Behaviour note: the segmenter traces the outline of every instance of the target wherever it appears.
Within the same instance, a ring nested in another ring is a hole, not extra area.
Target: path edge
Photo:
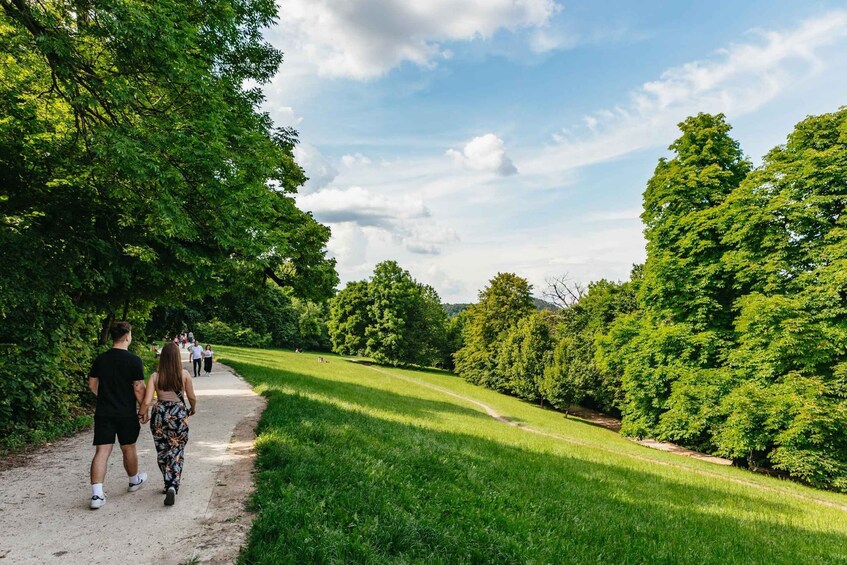
[[[202,530],[196,535],[191,558],[185,563],[221,565],[237,563],[249,535],[256,513],[249,509],[250,502],[256,489],[256,474],[255,470],[257,427],[263,413],[267,406],[267,398],[257,393],[258,402],[254,411],[236,424],[227,447],[225,461],[218,470],[208,506],[202,521]],[[230,367],[219,363],[217,367],[224,368],[251,387],[243,377]]]

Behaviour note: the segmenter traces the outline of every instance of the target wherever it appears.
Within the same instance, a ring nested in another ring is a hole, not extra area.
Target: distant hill
[[[454,304],[441,304],[444,310],[450,318],[454,317],[472,305],[468,303],[456,303]],[[533,303],[538,310],[555,311],[561,309],[556,305],[539,298],[533,297],[532,299]]]
[[[442,304],[442,307],[448,316],[448,317],[452,318],[456,316],[463,311],[468,308],[471,304],[465,303],[457,303],[455,304]]]
[[[560,310],[559,306],[552,303],[539,298],[533,297],[532,299],[534,304],[538,310],[555,311]]]

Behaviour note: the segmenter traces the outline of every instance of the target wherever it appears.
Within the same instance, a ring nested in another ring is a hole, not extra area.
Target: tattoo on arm
[[[143,402],[144,396],[146,392],[146,388],[145,384],[143,380],[137,380],[133,382],[133,389],[136,400],[140,406]]]

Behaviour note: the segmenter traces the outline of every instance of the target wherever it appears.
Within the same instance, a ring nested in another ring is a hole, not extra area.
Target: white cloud
[[[412,197],[388,197],[366,188],[356,186],[345,189],[331,188],[297,197],[298,206],[313,213],[317,220],[329,224],[333,231],[333,239],[328,248],[337,258],[348,252],[354,257],[344,262],[357,266],[364,260],[365,249],[372,238],[365,237],[369,229],[372,237],[380,231],[389,236],[394,245],[401,245],[408,251],[415,254],[436,255],[440,253],[443,246],[458,241],[459,237],[453,228],[433,223],[430,211],[421,199]]]
[[[436,225],[429,223],[410,227],[408,236],[404,238],[404,244],[407,250],[413,253],[419,254],[436,255],[440,253],[443,245],[453,243],[459,241],[458,235],[452,228]]]
[[[492,234],[453,248],[439,257],[438,265],[445,272],[465,283],[467,291],[456,297],[445,291],[442,295],[451,301],[464,301],[471,297],[499,272],[513,272],[528,279],[535,295],[540,296],[546,287],[546,279],[567,272],[574,280],[585,283],[602,278],[623,280],[627,278],[633,263],[643,261],[645,252],[640,224],[597,230],[574,230],[565,225],[520,229],[507,234]]]
[[[330,188],[297,198],[299,207],[312,212],[319,221],[330,223],[352,222],[361,226],[381,227],[389,230],[395,221],[425,218],[431,215],[422,200],[408,197],[390,198],[370,192],[365,188],[355,186],[347,189]]]
[[[363,229],[357,224],[350,222],[337,224],[332,226],[332,235],[327,246],[331,256],[337,259],[339,270],[346,272],[361,270],[366,261],[367,237]]]
[[[465,145],[461,152],[450,148],[445,154],[456,163],[476,170],[492,172],[501,176],[517,174],[517,169],[511,160],[506,154],[503,140],[492,133],[474,138]]]
[[[437,245],[424,243],[412,240],[406,240],[405,245],[406,249],[411,252],[416,254],[437,255],[440,253],[440,249]]]
[[[583,137],[575,137],[573,128],[566,137],[558,133],[553,135],[556,145],[521,163],[525,174],[553,173],[606,161],[643,149],[665,145],[677,135],[676,124],[687,116],[701,112],[723,112],[732,118],[755,111],[791,87],[823,71],[826,66],[819,55],[825,48],[847,36],[847,11],[836,11],[821,17],[804,21],[794,29],[779,32],[754,30],[757,40],[747,43],[735,44],[718,52],[713,59],[692,62],[667,70],[656,80],[647,82],[631,94],[629,104],[598,111],[583,117]]]
[[[324,156],[320,152],[317,148],[307,143],[300,143],[294,147],[294,154],[295,160],[304,170],[309,180],[298,190],[302,194],[309,194],[320,190],[329,185],[337,177],[338,172],[329,160]]]
[[[371,164],[371,160],[367,157],[358,152],[354,154],[347,154],[342,156],[341,161],[343,166],[347,167],[362,166],[366,166]]]
[[[267,99],[265,106],[266,110],[270,113],[274,121],[277,126],[283,126],[294,127],[298,126],[302,123],[303,118],[295,114],[294,110],[291,106],[277,105],[271,99]]]
[[[345,2],[334,0],[288,0],[281,6],[279,31],[275,33],[287,54],[293,51],[316,67],[319,75],[365,79],[378,77],[404,62],[430,68],[440,59],[449,58],[453,54],[441,44],[445,42],[489,38],[500,29],[515,30],[544,27],[560,8],[554,0],[428,0],[424,2],[410,2],[406,0],[349,0]]]
[[[563,31],[554,31],[550,29],[543,28],[535,31],[530,38],[529,45],[532,51],[536,53],[545,53],[560,49],[568,49],[576,46],[579,38],[576,35],[564,33]]]
[[[442,269],[433,263],[421,270],[415,268],[415,275],[418,280],[433,287],[438,292],[441,299],[445,301],[452,297],[464,295],[468,294],[468,290],[464,282],[455,278],[451,277]]]

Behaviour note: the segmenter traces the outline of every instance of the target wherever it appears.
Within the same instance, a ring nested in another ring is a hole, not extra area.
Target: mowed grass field
[[[358,364],[335,356],[322,355],[330,363],[318,363],[318,355],[223,347],[217,353],[270,400],[258,429],[257,490],[253,505],[258,514],[241,561],[245,563],[745,563],[847,563],[847,496],[818,491],[804,486],[641,447],[605,429],[469,384],[445,372],[403,370]],[[479,402],[514,421],[548,435],[534,433],[493,419]]]

